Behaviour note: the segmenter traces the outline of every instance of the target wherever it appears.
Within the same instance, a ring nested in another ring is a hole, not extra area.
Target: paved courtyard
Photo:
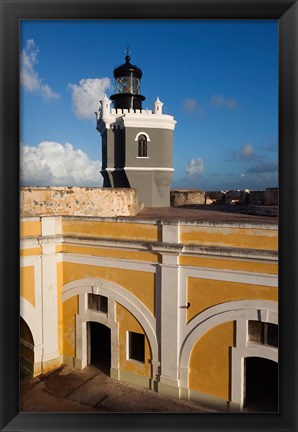
[[[178,413],[215,412],[215,410],[204,407],[193,402],[178,400],[163,396],[155,392],[131,384],[120,382],[109,377],[106,373],[92,365],[89,365],[83,370],[76,369],[68,366],[63,366],[47,374],[35,378],[29,377],[24,377],[21,381],[21,395],[20,399],[21,407],[21,412],[159,412]]]

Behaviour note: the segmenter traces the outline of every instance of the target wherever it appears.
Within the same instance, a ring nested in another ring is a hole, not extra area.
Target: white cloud
[[[187,98],[183,101],[183,107],[186,112],[192,112],[197,109],[198,105],[197,101],[195,99]]]
[[[185,168],[186,175],[183,177],[176,180],[172,183],[172,187],[183,188],[201,188],[201,180],[204,176],[205,172],[205,165],[203,159],[199,157],[192,159],[186,163]]]
[[[63,145],[57,142],[43,141],[37,147],[21,146],[21,161],[20,166],[21,180],[21,184],[29,186],[83,186],[98,187],[102,186],[102,177],[100,173],[101,165],[101,160],[91,160],[86,153],[79,149],[75,150],[71,144],[67,143]]]
[[[246,159],[248,158],[249,160],[254,154],[254,150],[253,145],[248,143],[243,146],[240,153],[243,158]]]
[[[52,90],[49,86],[48,84],[44,84],[46,85],[42,85],[40,91],[42,96],[43,96],[47,99],[55,99],[59,98],[59,95]]]
[[[227,161],[239,161],[243,162],[248,161],[255,161],[260,159],[260,157],[255,154],[254,147],[252,144],[248,143],[244,145],[243,145],[241,149],[239,150],[230,150],[230,157]]]
[[[197,157],[188,162],[185,167],[185,170],[188,176],[200,178],[201,177],[204,175],[204,160],[199,157]]]
[[[211,96],[210,102],[213,107],[220,108],[225,108],[230,110],[234,108],[237,104],[237,100],[233,98],[225,98],[224,96],[220,95],[216,95],[212,97]]]
[[[42,79],[39,77],[38,73],[35,69],[35,66],[38,62],[38,55],[39,51],[38,47],[36,47],[34,39],[29,39],[26,43],[26,47],[22,50],[21,54],[20,63],[20,80],[21,84],[28,92],[37,94],[47,99],[57,99],[61,96],[52,90],[48,84],[44,84]]]
[[[94,114],[98,109],[99,101],[104,95],[107,90],[112,88],[110,78],[93,79],[89,78],[90,79],[81,79],[78,85],[76,84],[69,84],[69,88],[71,89],[72,93],[73,110],[78,118],[94,118]]]

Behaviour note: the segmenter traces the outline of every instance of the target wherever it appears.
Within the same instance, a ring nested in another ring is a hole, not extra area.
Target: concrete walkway
[[[25,377],[21,382],[21,395],[20,399],[21,407],[21,412],[162,412],[175,413],[216,412],[215,410],[206,408],[193,402],[178,400],[163,396],[157,393],[131,384],[120,382],[111,378],[106,374],[94,366],[90,365],[83,370],[72,368],[68,366],[64,366],[49,373],[35,378],[29,377]]]

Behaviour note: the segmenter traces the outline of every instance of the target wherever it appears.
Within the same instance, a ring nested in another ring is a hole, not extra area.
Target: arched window
[[[147,157],[147,138],[144,134],[140,134],[138,138],[138,157]]]

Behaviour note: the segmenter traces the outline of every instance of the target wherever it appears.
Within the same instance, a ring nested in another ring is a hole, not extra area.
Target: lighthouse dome
[[[145,97],[141,95],[141,90],[140,88],[141,84],[142,72],[140,68],[130,63],[130,56],[126,55],[125,59],[125,63],[119,66],[114,69],[113,73],[115,80],[115,88],[116,92],[111,97],[111,99],[114,103],[114,108],[131,109],[142,109],[142,103],[145,99]]]
[[[135,77],[139,79],[141,79],[142,75],[142,73],[141,69],[137,66],[130,63],[130,56],[126,55],[125,59],[125,63],[115,68],[113,72],[114,78],[116,79],[123,76],[128,76]]]

